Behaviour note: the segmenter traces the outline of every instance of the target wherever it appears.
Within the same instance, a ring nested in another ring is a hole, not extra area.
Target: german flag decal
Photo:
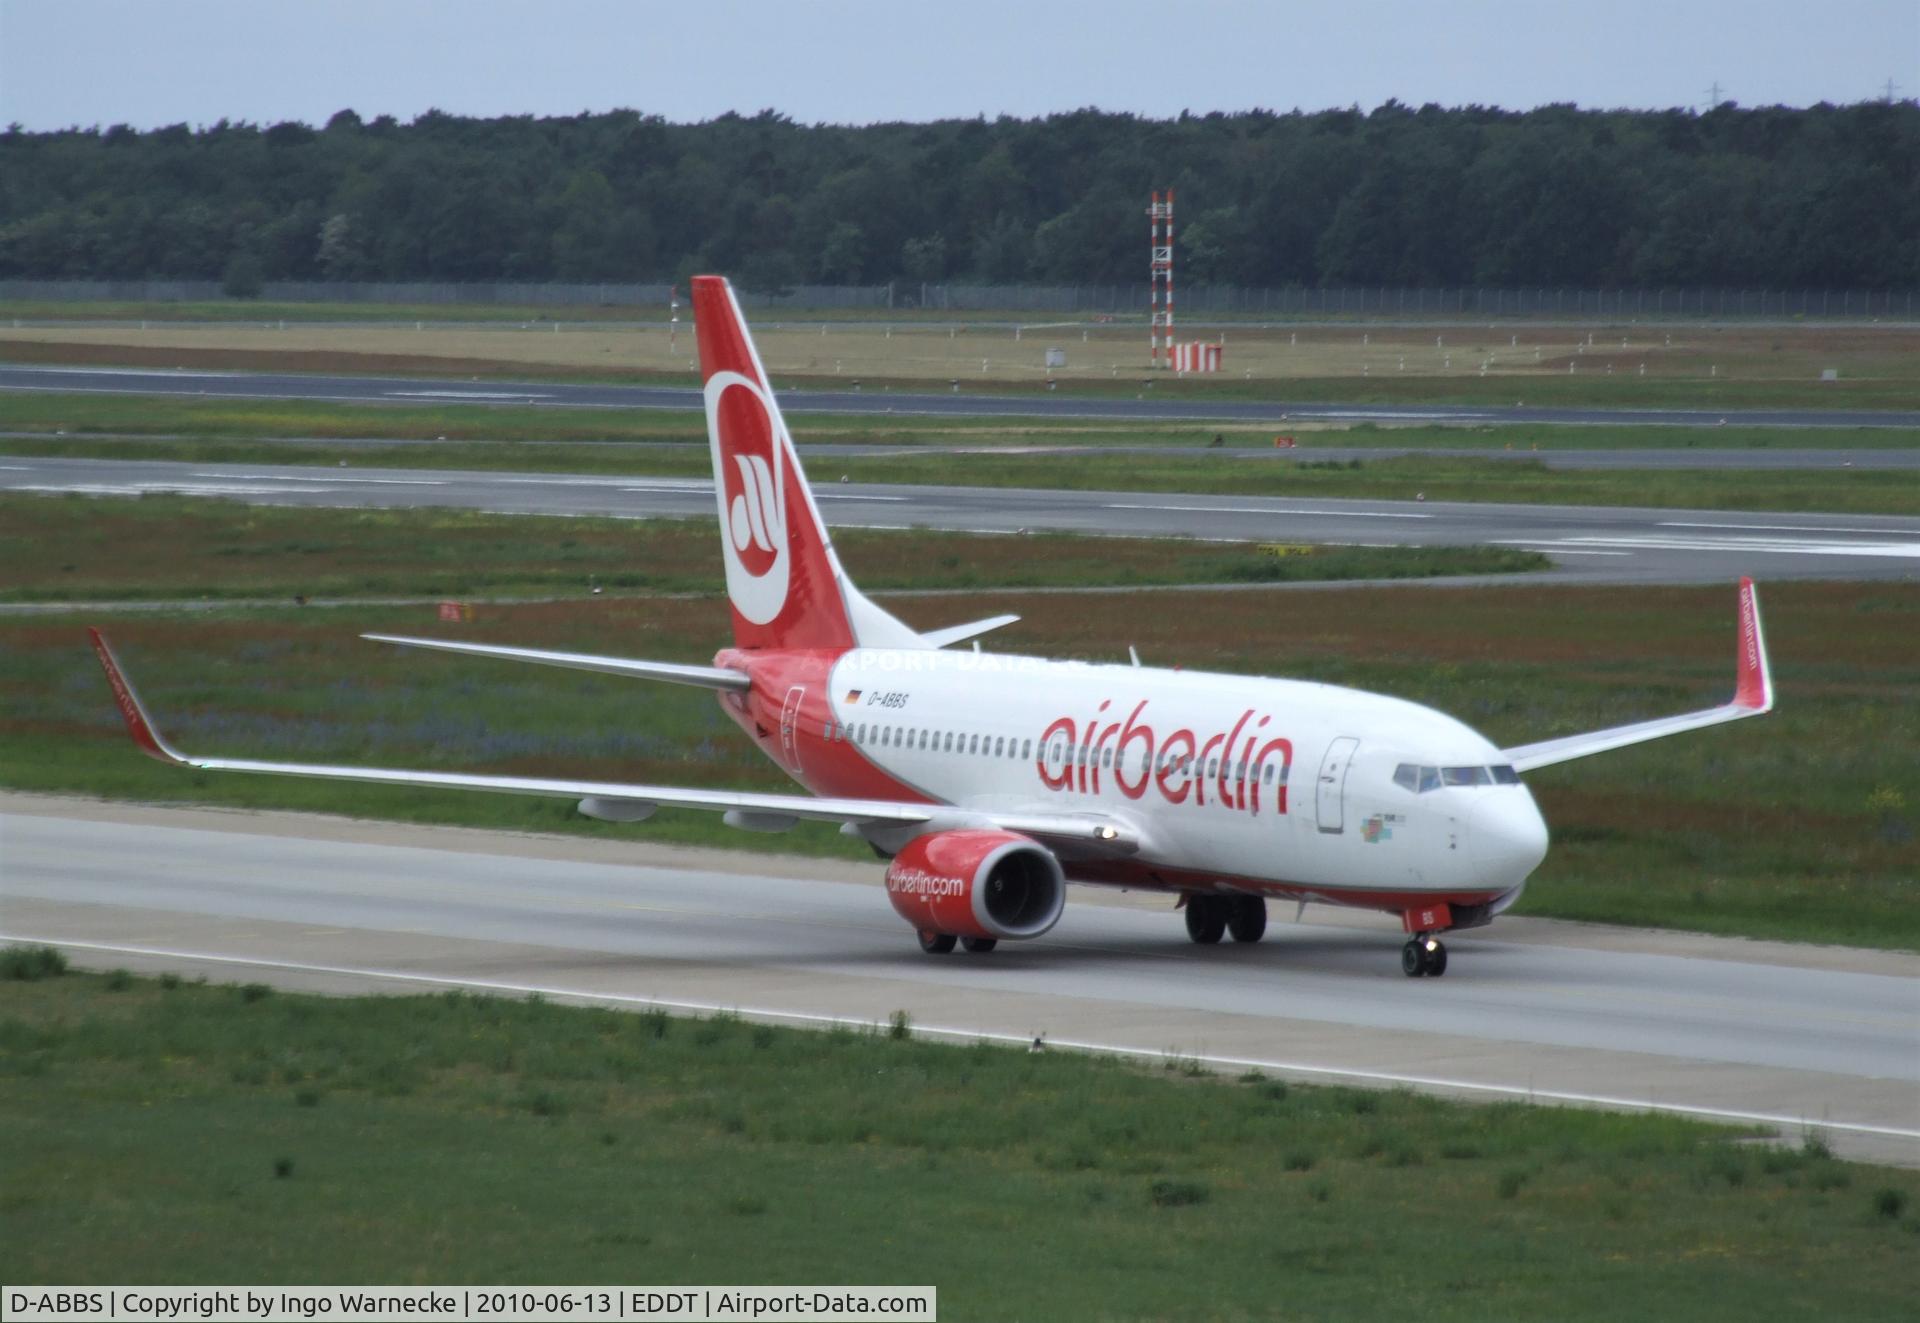
[[[856,689],[848,691],[844,700],[845,704],[854,704],[858,702],[863,691]]]

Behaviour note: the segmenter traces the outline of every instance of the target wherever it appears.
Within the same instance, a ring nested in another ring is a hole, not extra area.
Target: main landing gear
[[[1260,941],[1268,924],[1265,900],[1256,896],[1230,896],[1190,895],[1183,910],[1188,935],[1194,942],[1205,945],[1216,944],[1229,933],[1236,942],[1250,943]]]
[[[953,935],[921,930],[917,934],[921,951],[933,955],[944,955],[952,952],[957,944],[971,954],[987,954],[997,947],[997,939],[968,937],[958,939]]]
[[[1447,951],[1443,943],[1433,933],[1422,933],[1412,938],[1403,946],[1401,960],[1403,973],[1410,978],[1425,976],[1438,977],[1445,974],[1447,966]]]

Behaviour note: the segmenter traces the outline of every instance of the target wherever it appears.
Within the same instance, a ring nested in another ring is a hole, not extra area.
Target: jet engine
[[[958,829],[927,834],[913,840],[894,857],[886,873],[887,892],[894,909],[922,934],[923,944],[936,935],[950,948],[955,937],[987,942],[1038,937],[1055,925],[1065,906],[1065,878],[1056,856],[1031,838],[1012,832],[989,829]]]

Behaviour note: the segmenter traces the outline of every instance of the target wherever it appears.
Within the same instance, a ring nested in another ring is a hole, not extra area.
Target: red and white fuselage
[[[993,653],[854,648],[841,653],[756,655],[728,649],[715,662],[755,676],[751,693],[722,695],[723,706],[793,779],[818,795],[911,800],[995,820],[1082,814],[1123,825],[1135,847],[1128,854],[1063,859],[1069,880],[1171,890],[1214,890],[1331,901],[1403,912],[1439,900],[1464,909],[1510,900],[1545,853],[1548,833],[1531,797],[1497,747],[1451,717],[1402,700],[1329,685],[1134,666],[1052,661]],[[1447,769],[1426,792],[1394,782],[1403,767]]]

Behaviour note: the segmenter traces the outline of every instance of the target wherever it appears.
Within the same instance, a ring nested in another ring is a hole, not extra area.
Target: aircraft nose
[[[1543,860],[1547,851],[1548,837],[1547,827],[1528,793],[1521,791],[1497,791],[1476,807],[1470,820],[1469,845],[1480,874],[1480,880],[1503,887],[1519,886]]]

